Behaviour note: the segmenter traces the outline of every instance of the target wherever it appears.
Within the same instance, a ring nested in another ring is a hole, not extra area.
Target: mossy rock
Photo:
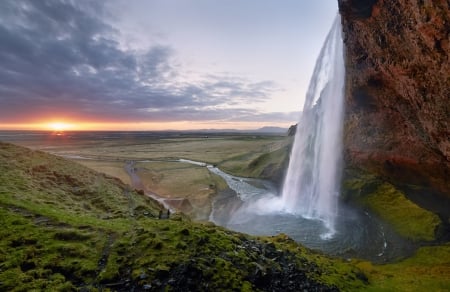
[[[373,210],[383,219],[392,224],[392,225],[399,234],[415,241],[430,241],[435,240],[435,232],[441,223],[439,217],[435,214],[420,207],[406,198],[404,194],[390,184],[385,183],[378,187],[376,191],[367,196],[364,200],[372,210]]]
[[[393,185],[376,176],[362,171],[354,170],[347,170],[343,185],[343,199],[348,202],[355,204],[361,205],[377,215],[383,220],[392,226],[399,235],[414,241],[432,241],[436,239],[435,233],[441,222],[437,215],[421,207],[408,199],[406,195]]]

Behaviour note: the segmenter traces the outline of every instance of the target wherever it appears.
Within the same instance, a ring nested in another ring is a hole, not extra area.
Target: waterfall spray
[[[377,260],[386,259],[392,256],[397,257],[399,248],[392,248],[383,227],[377,218],[343,205],[338,214],[338,201],[341,171],[343,114],[344,110],[344,61],[340,19],[338,15],[324,44],[316,63],[307,94],[291,153],[290,162],[281,195],[273,188],[259,180],[230,176],[214,168],[208,168],[213,172],[223,177],[235,194],[226,191],[220,192],[212,204],[211,221],[236,231],[259,235],[272,235],[283,233],[311,248],[321,250],[327,253],[343,256],[350,250],[352,255],[358,254],[364,258],[368,256]],[[402,243],[395,234],[395,239],[405,250],[409,250],[410,243],[406,241]]]
[[[344,105],[344,85],[345,75],[341,21],[339,14],[335,20],[318,57],[310,83],[302,113],[298,126],[290,158],[290,162],[283,187],[282,198],[283,209],[288,212],[301,215],[308,218],[313,218],[322,220],[329,231],[329,236],[335,232],[334,223],[337,212],[337,202],[339,194],[341,157],[342,147],[342,129]]]

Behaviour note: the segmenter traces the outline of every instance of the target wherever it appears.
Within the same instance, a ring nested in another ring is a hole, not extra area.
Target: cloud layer
[[[145,122],[188,121],[256,121],[283,122],[295,120],[296,113],[263,113],[255,110],[254,105],[265,101],[280,89],[271,81],[253,81],[227,73],[214,73],[189,80],[189,76],[183,75],[184,69],[175,61],[176,51],[168,45],[155,44],[143,50],[125,49],[121,42],[121,31],[113,25],[114,17],[101,5],[102,1],[21,0],[19,1],[0,1],[0,123],[31,121],[56,116],[78,119],[102,121]]]

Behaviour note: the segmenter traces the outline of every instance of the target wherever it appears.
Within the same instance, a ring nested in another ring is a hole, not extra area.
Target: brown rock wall
[[[346,49],[346,90],[345,157],[348,165],[365,168],[400,183],[419,184],[431,187],[450,196],[450,1],[442,0],[429,1],[423,0],[338,0],[341,11]]]

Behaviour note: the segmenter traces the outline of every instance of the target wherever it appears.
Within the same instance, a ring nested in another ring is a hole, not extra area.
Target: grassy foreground
[[[67,291],[83,289],[89,291],[128,291],[133,290],[163,291],[325,291],[329,290],[360,291],[450,291],[450,244],[420,248],[414,256],[396,263],[376,265],[366,261],[335,259],[310,251],[283,235],[272,237],[254,237],[226,230],[208,223],[195,223],[180,214],[172,214],[169,219],[158,219],[167,212],[156,202],[131,189],[119,180],[96,172],[76,163],[40,152],[0,142],[0,219],[3,224],[0,230],[0,291],[28,291],[32,290]],[[355,192],[368,186],[357,179],[349,182]]]
[[[0,217],[3,225],[0,231],[0,291],[28,291],[32,290],[67,291],[83,288],[90,290],[126,290],[221,291],[295,291],[301,289],[317,290],[358,289],[365,286],[365,278],[359,269],[340,260],[328,258],[305,249],[285,236],[258,238],[232,232],[208,223],[203,224],[192,222],[180,214],[172,214],[169,219],[159,219],[161,213],[167,213],[159,204],[133,190],[118,180],[95,172],[80,165],[55,156],[0,142]]]

